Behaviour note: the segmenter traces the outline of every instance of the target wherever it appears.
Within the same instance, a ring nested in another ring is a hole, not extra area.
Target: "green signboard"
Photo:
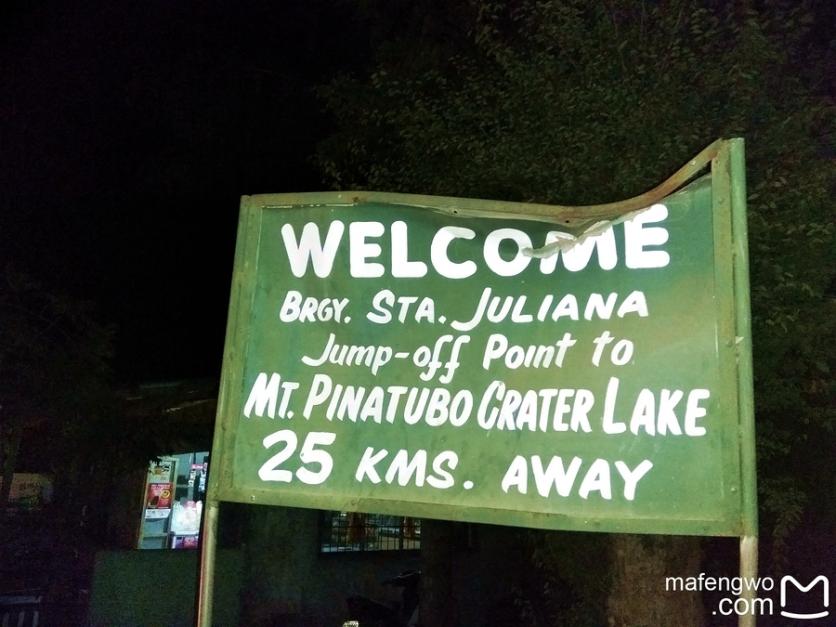
[[[243,198],[210,491],[214,500],[386,513],[558,529],[743,536],[754,483],[742,165],[738,174],[727,141],[712,145],[711,171],[696,179],[697,160],[684,173],[690,183],[657,197],[589,209],[361,192],[255,196]]]

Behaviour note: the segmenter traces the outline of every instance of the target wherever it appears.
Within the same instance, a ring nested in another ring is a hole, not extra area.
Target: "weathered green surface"
[[[538,209],[536,220],[482,217],[526,213],[526,204],[486,203],[487,211],[479,211],[479,201],[447,199],[367,193],[276,195],[243,199],[216,443],[212,499],[379,512],[561,529],[726,535],[740,535],[744,526],[741,448],[751,444],[751,425],[740,435],[738,357],[748,364],[749,339],[736,336],[734,257],[730,174],[725,144],[709,175],[658,201],[666,208],[624,215],[624,208],[607,208],[617,224],[599,238],[601,245],[585,260],[583,249],[591,240],[542,259],[521,256],[517,243],[503,238],[494,262],[486,261],[486,237],[500,228],[541,248],[564,221],[575,235],[590,227],[573,208],[554,208],[547,223]],[[286,240],[295,248],[306,225],[316,225],[322,243],[336,220],[344,225],[332,266],[314,274],[312,263],[292,268]],[[428,388],[473,404],[460,426],[430,424],[439,413],[426,409],[409,425],[404,410],[410,390]],[[510,367],[503,354],[483,367],[487,347],[504,339],[513,347],[552,347],[563,338],[572,343],[557,366],[558,347],[548,365]],[[289,321],[288,295],[294,291],[309,299],[348,299],[340,321]],[[434,236],[447,226],[473,230],[472,239],[454,238],[445,252],[452,263],[474,262],[475,273],[467,278],[450,278],[454,266],[439,266],[430,254]],[[375,370],[363,364],[315,364],[331,339],[390,359]],[[471,329],[451,324],[471,320],[485,290],[510,302],[509,313],[501,322],[482,321]],[[416,297],[402,323],[395,303],[390,321],[376,323],[367,316],[383,289],[399,297]],[[323,383],[365,388],[362,400],[346,404],[339,420],[341,395],[327,417],[333,394],[309,404]],[[275,403],[248,403],[274,374],[298,386],[284,402],[284,389],[276,386]],[[491,426],[485,418],[502,405],[495,381],[525,398]],[[433,374],[413,362],[425,352],[432,354],[445,334],[449,340],[437,351],[441,367]],[[584,314],[593,293],[614,304],[611,314]],[[426,470],[426,481],[403,465],[386,474],[399,453]],[[372,473],[356,475],[363,454],[381,456]],[[426,264],[424,276],[392,276],[422,273],[413,265],[393,272],[393,258]],[[613,338],[594,365],[595,340],[607,331]],[[574,480],[538,477],[552,462]],[[562,389],[567,411],[562,421],[553,417]],[[378,223],[361,238],[349,235],[360,223]],[[614,256],[600,255],[610,235],[615,243]],[[637,472],[633,495],[622,475]],[[392,233],[395,222],[405,222],[408,236]],[[397,405],[390,385],[407,388]],[[309,459],[300,458],[306,441],[315,445]],[[458,341],[460,350],[450,371],[446,365]],[[738,291],[747,289],[744,276],[738,276]]]

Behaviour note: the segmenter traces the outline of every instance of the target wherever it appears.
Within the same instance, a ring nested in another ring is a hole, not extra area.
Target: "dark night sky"
[[[95,302],[99,319],[117,324],[116,375],[123,382],[219,375],[240,194],[315,190],[323,187],[309,160],[317,142],[329,133],[328,119],[322,114],[310,88],[339,72],[359,69],[369,54],[369,38],[351,15],[349,3],[307,2],[222,3],[160,0],[140,3],[115,0],[104,2],[12,2],[0,16],[0,260],[74,296]]]
[[[0,10],[0,264],[10,263],[52,287],[96,303],[99,319],[117,325],[115,371],[122,382],[219,375],[240,194],[320,190],[324,187],[309,160],[317,143],[332,131],[311,90],[340,72],[361,72],[382,34],[380,24],[370,25],[357,17],[353,0],[293,0],[246,2],[96,0],[86,2],[10,0]],[[420,22],[409,10],[449,10],[442,0],[384,5],[398,34]],[[832,3],[821,2],[816,32],[823,41],[832,38]]]

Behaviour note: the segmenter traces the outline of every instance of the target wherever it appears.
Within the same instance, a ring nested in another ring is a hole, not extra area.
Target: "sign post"
[[[218,506],[223,501],[372,512],[564,530],[731,536],[741,537],[741,576],[756,572],[757,535],[743,140],[716,141],[655,190],[629,201],[589,207],[568,207],[366,192],[243,197],[203,538],[198,625],[211,625],[212,578]]]
[[[723,164],[727,153],[733,223],[734,245],[735,318],[736,324],[735,342],[738,348],[738,387],[739,417],[741,428],[741,461],[743,510],[742,514],[743,528],[740,549],[740,576],[753,581],[757,576],[758,564],[758,529],[755,426],[751,326],[750,292],[749,287],[748,234],[746,212],[746,188],[744,147],[742,139],[735,139],[730,142],[728,153],[723,152]],[[756,621],[752,602],[756,593],[747,586],[744,594],[751,612],[739,618],[740,627],[754,627]]]

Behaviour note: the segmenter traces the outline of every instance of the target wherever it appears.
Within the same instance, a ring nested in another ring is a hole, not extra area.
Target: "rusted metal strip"
[[[376,202],[422,208],[459,217],[487,218],[536,221],[559,224],[570,230],[587,229],[596,222],[603,220],[612,220],[622,215],[643,209],[673,193],[700,174],[711,162],[718,153],[725,140],[717,140],[708,146],[661,184],[642,194],[622,201],[597,205],[575,206],[512,202],[478,199],[466,199],[450,197],[363,191],[349,191],[334,193],[333,198],[328,204],[332,206],[343,203],[347,206],[361,203]],[[284,194],[273,203],[268,195],[259,197],[260,204],[265,207],[278,207],[316,205],[321,203],[311,202],[311,194]]]

